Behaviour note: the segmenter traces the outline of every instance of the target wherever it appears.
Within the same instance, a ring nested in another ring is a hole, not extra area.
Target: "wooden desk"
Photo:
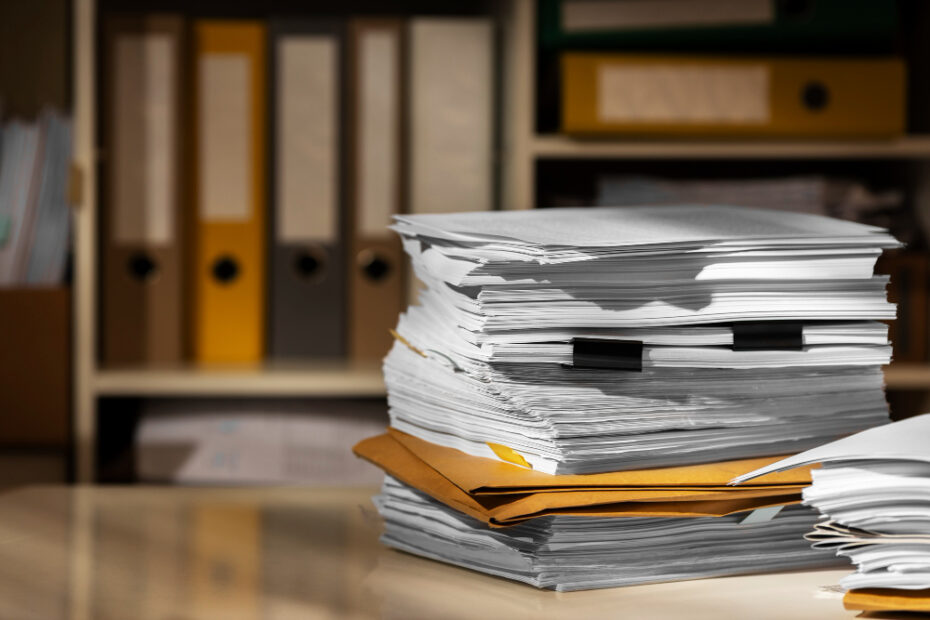
[[[402,554],[378,545],[379,521],[369,499],[374,489],[216,489],[144,487],[33,487],[0,494],[0,618],[74,619],[317,618],[560,618],[754,618],[826,619],[856,617],[843,609],[840,594],[824,588],[836,584],[847,569],[728,578],[564,594],[545,591]]]

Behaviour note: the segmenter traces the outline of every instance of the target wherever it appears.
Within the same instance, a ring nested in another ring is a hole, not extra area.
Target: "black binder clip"
[[[573,348],[573,368],[580,369],[606,369],[613,370],[642,371],[643,342],[631,340],[607,340],[580,338],[574,338],[572,342]]]
[[[768,322],[740,322],[732,324],[733,340],[733,351],[770,350],[803,350],[803,324],[799,322],[783,321],[770,321]]]

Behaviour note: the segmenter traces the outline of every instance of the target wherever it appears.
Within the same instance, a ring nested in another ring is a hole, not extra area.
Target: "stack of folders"
[[[269,20],[194,19],[178,14],[112,14],[102,20],[102,144],[107,154],[101,177],[102,360],[106,365],[175,364],[186,359],[209,363],[252,363],[266,359],[324,358],[379,362],[391,346],[390,328],[404,305],[406,285],[402,248],[387,228],[393,213],[492,208],[495,43],[492,20],[485,17],[441,17],[349,18],[279,16]]]
[[[661,207],[568,209],[398,217],[395,226],[426,289],[398,323],[397,340],[384,365],[393,435],[355,449],[390,473],[378,503],[389,525],[385,539],[391,546],[552,588],[574,589],[734,573],[823,562],[824,555],[802,553],[793,537],[814,520],[803,508],[787,508],[773,521],[757,527],[737,513],[791,503],[796,489],[767,487],[762,495],[722,497],[714,471],[747,465],[722,462],[796,452],[887,421],[880,366],[890,360],[886,328],[875,320],[894,318],[894,306],[885,300],[885,278],[872,274],[879,253],[899,244],[882,229],[815,216],[728,207]],[[512,497],[486,497],[422,451],[428,448],[455,455],[475,472],[484,465],[547,480],[558,492],[528,494],[524,483],[507,485]],[[617,477],[606,494],[588,494],[605,471]],[[688,541],[711,546],[685,555],[672,548]],[[653,552],[648,570],[632,560],[647,547]],[[625,477],[645,468],[653,470],[636,484]],[[462,541],[474,542],[476,555],[466,557]],[[508,531],[487,527],[519,524]]]
[[[872,429],[805,452],[737,478],[736,483],[814,463],[823,463],[823,468],[813,470],[813,484],[803,491],[804,503],[818,510],[823,518],[807,536],[815,548],[835,551],[838,556],[849,558],[857,567],[857,571],[841,580],[840,585],[847,590],[844,603],[849,610],[930,612],[930,415],[924,415]]]

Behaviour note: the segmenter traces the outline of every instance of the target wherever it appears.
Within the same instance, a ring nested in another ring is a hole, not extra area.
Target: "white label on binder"
[[[361,34],[359,78],[359,108],[357,151],[358,232],[365,237],[390,237],[388,227],[392,215],[398,211],[397,199],[399,122],[398,87],[398,43],[396,34],[390,31],[371,31]]]
[[[337,223],[339,192],[338,179],[338,61],[336,40],[331,36],[285,36],[279,40],[276,109],[277,118],[276,215],[278,240],[284,242],[334,242],[337,238]]]
[[[492,207],[493,31],[489,20],[464,18],[414,18],[410,26],[410,131],[411,141],[410,211],[414,213],[442,212],[447,213],[488,210]]]
[[[703,26],[710,27],[772,23],[775,17],[773,0],[667,0],[567,0],[561,4],[562,29],[568,33]]]
[[[204,221],[242,221],[250,218],[253,191],[252,162],[253,147],[251,67],[249,57],[243,54],[210,53],[201,57],[199,64],[199,89],[198,125],[201,130],[197,158],[200,180],[198,212]]]
[[[706,64],[698,65],[603,65],[598,72],[598,108],[601,121],[608,123],[712,123],[742,125],[767,123],[770,117],[769,98],[769,71],[764,65],[735,66]]]
[[[116,243],[127,244],[145,243],[155,245],[171,242],[175,206],[176,184],[174,164],[176,141],[175,76],[175,41],[167,34],[123,35],[116,40],[114,53],[115,69],[114,83],[115,105],[114,117],[112,194],[113,198],[113,236]]]

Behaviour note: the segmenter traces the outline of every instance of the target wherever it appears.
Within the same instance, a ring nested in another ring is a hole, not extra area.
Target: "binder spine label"
[[[677,65],[669,64],[601,65],[598,74],[598,110],[602,122],[641,123],[711,123],[760,124],[770,121],[769,96],[769,71],[764,65],[735,66],[710,64],[698,65]]]
[[[642,372],[643,342],[631,340],[605,340],[577,338],[572,340],[573,350],[573,367],[579,369],[603,369],[637,371]]]

